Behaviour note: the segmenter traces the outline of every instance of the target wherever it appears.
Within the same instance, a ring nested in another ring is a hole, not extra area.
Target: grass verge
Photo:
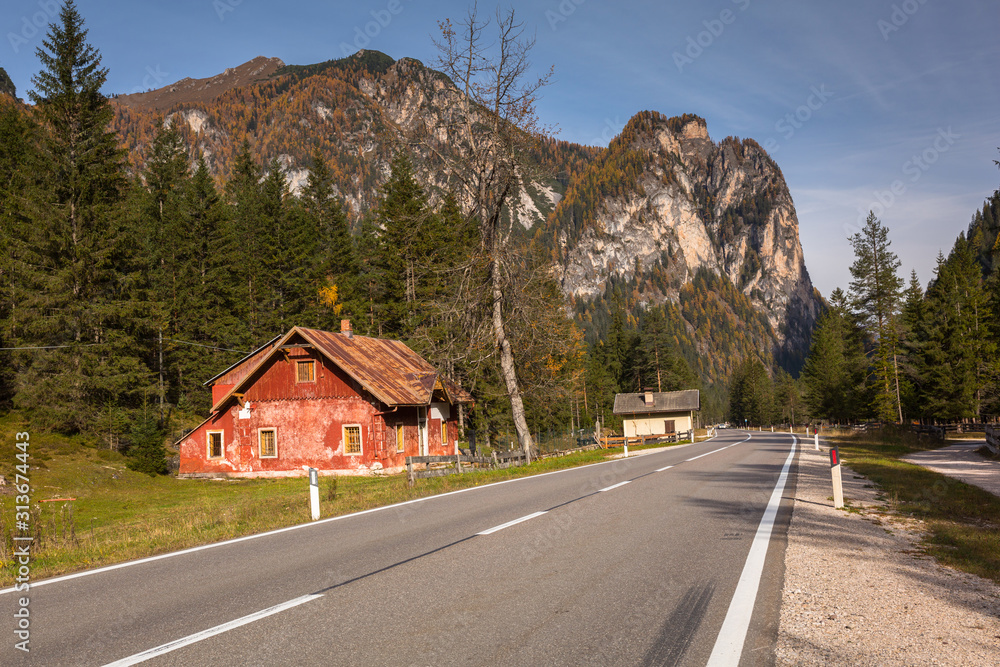
[[[839,445],[842,458],[845,464],[877,485],[892,501],[899,513],[924,520],[928,533],[923,545],[927,553],[947,565],[1000,583],[1000,498],[982,489],[900,460],[908,454],[944,446],[939,442],[917,439],[913,434],[885,429],[881,432],[831,437],[832,441]]]
[[[161,476],[153,477],[128,470],[121,454],[97,449],[78,439],[32,432],[30,452],[31,513],[29,534],[33,535],[31,581],[309,522],[308,487],[306,479],[183,480]],[[623,450],[619,448],[582,452],[540,460],[528,466],[419,480],[411,489],[404,474],[374,477],[321,477],[321,515],[326,518],[495,482],[600,462]],[[16,498],[13,487],[16,458],[14,433],[25,428],[15,417],[0,418],[0,472],[9,482],[0,488],[0,587],[13,584],[16,570],[13,555]]]

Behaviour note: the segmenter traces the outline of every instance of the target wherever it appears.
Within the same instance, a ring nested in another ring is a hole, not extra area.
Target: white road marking
[[[748,436],[745,440],[737,442],[713,451],[709,452],[703,454],[686,460],[685,462],[690,462],[701,458],[724,450],[736,445],[741,444],[750,440],[752,436],[748,435]]]
[[[762,574],[771,533],[774,525],[777,512],[795,453],[798,440],[793,436],[792,448],[785,462],[755,535],[735,592],[706,667],[737,667],[740,661]]]
[[[31,583],[32,588],[52,584],[156,561],[270,536],[290,531],[306,529],[316,526],[377,512],[383,511],[440,498],[501,485],[521,482],[592,467],[617,463],[621,459],[615,459],[587,465],[564,469],[477,486],[469,487],[441,494],[434,495],[320,520],[286,527],[269,531],[153,556],[51,578]],[[708,441],[678,445],[669,449],[672,451],[708,442]],[[15,586],[0,590],[0,595],[16,592]]]
[[[711,451],[695,457],[687,459],[685,462],[689,462],[694,461],[701,458],[718,452],[728,448],[728,446],[715,450]]]
[[[618,488],[627,484],[631,481],[627,480],[599,490],[598,492],[603,492]]]
[[[321,597],[321,593],[302,596],[278,605],[251,614],[168,643],[108,664],[104,667],[125,667],[137,664],[214,636],[278,613]]]
[[[494,527],[476,534],[481,536],[485,535],[489,535],[522,522],[532,519],[547,513],[547,511],[540,511],[519,518]]]
[[[656,472],[662,472],[670,469],[674,467],[674,466],[670,465],[672,466],[666,466],[662,468],[656,470]]]

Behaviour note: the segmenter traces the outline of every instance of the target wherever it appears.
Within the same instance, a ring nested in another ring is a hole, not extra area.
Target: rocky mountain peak
[[[16,87],[5,70],[0,66],[0,94],[4,94],[16,98]]]

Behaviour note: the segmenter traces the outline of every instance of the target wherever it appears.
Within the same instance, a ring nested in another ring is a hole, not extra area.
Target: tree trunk
[[[500,267],[496,261],[491,268],[491,278],[493,294],[492,315],[492,327],[500,358],[501,373],[509,396],[516,433],[521,449],[525,452],[527,464],[531,462],[532,437],[526,419],[525,411],[519,387],[513,353],[506,335],[502,309],[503,296],[500,275]]]

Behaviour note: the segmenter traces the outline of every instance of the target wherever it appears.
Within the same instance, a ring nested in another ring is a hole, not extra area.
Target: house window
[[[405,450],[404,429],[404,425],[401,423],[396,425],[396,449],[397,453],[403,453]]]
[[[212,459],[223,458],[223,431],[211,431],[207,433],[208,454],[208,458]]]
[[[361,434],[361,429],[360,425],[349,425],[343,427],[343,431],[344,453],[354,455],[362,453]]]
[[[259,456],[262,458],[277,458],[276,441],[276,429],[260,429],[258,433],[259,437]]]
[[[441,444],[447,447],[448,443],[448,429],[446,421],[442,420],[441,423]]]
[[[301,383],[308,382],[315,382],[315,363],[312,359],[307,361],[300,361],[296,362],[297,382]]]

